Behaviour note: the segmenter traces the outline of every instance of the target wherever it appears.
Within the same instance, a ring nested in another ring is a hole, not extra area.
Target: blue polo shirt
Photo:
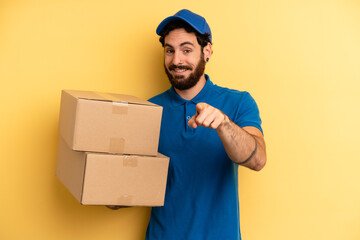
[[[256,127],[262,131],[258,108],[254,100],[248,92],[242,92],[221,87],[214,85],[206,74],[206,84],[198,95],[189,101],[180,97],[172,87],[163,93],[148,100],[163,107],[163,112],[160,135],[159,152],[170,157],[168,176],[164,207],[153,207],[145,239],[152,240],[237,240],[241,239],[239,219],[238,178],[238,166],[229,159],[217,134],[216,130],[202,127],[192,128],[187,125],[188,120],[196,113],[196,104],[202,102],[208,103],[224,112],[230,119],[241,127],[250,126]]]

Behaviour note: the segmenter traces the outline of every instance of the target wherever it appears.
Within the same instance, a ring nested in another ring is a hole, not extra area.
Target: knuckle
[[[209,127],[210,126],[209,122],[203,122],[203,126],[205,127]]]
[[[202,121],[199,119],[195,119],[196,124],[201,125],[202,125],[203,121]]]
[[[217,127],[217,126],[214,122],[212,123],[211,123],[209,127],[212,129],[216,129]]]

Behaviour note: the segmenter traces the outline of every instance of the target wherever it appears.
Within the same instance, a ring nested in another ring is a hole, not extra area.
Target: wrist
[[[226,114],[222,112],[223,118],[222,122],[220,123],[217,129],[222,130],[220,129],[227,128],[231,125],[230,124],[231,120],[229,118]]]

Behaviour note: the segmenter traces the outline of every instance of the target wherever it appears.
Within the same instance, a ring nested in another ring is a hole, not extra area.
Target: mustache
[[[169,68],[169,70],[181,69],[188,70],[193,70],[192,67],[184,65],[170,65]]]

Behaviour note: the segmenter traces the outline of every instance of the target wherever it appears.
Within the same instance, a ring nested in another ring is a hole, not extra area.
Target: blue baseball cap
[[[212,37],[210,28],[206,21],[203,17],[192,12],[186,9],[183,9],[178,12],[174,15],[166,18],[160,23],[155,32],[159,35],[166,25],[171,22],[175,20],[180,20],[184,21],[194,28],[198,33],[203,34],[207,33],[210,34],[210,43],[212,43]]]

